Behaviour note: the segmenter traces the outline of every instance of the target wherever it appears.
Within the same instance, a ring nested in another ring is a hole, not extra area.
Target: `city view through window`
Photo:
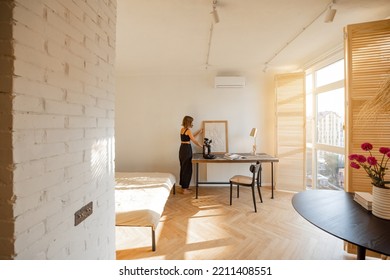
[[[306,152],[306,189],[329,189],[342,190],[344,187],[344,148],[345,144],[344,127],[345,97],[344,82],[344,60],[340,60],[336,62],[307,74],[306,79]]]

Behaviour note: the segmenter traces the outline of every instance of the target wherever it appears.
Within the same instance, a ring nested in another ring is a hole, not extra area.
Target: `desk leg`
[[[196,163],[195,167],[196,169],[196,199],[198,198],[198,194],[199,182],[198,184],[199,180],[199,163]]]
[[[366,254],[366,248],[365,248],[361,246],[357,246],[357,260],[365,260]]]
[[[273,166],[273,162],[271,162],[271,189],[272,193],[271,197],[273,200],[274,196],[274,175]]]

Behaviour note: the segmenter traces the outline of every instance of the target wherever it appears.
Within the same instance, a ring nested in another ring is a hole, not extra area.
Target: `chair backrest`
[[[261,165],[259,161],[257,161],[256,164],[251,164],[250,169],[250,170],[252,173],[253,174],[252,179],[252,183],[253,185],[256,180],[259,180],[259,174],[261,170]],[[258,181],[257,183],[259,183]]]

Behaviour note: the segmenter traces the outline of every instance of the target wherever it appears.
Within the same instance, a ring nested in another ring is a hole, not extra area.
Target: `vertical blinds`
[[[277,187],[279,190],[300,191],[304,190],[305,186],[305,144],[306,140],[305,129],[305,74],[303,73],[288,74],[276,75],[275,79],[276,109],[276,137],[277,141],[276,150],[276,154],[279,159],[277,174]]]
[[[373,22],[350,25],[345,28],[346,96],[347,112],[347,147],[346,151],[347,155],[354,153],[363,154],[367,156],[367,152],[361,150],[360,145],[364,142],[369,142],[374,145],[374,151],[377,152],[380,146],[390,146],[390,119],[389,114],[377,113],[368,117],[363,115],[365,113],[360,111],[365,102],[375,97],[379,89],[384,81],[390,73],[390,20],[384,20]],[[371,187],[370,180],[363,170],[357,170],[349,167],[349,162],[346,162],[346,191],[352,192],[357,191],[362,191],[371,192]]]

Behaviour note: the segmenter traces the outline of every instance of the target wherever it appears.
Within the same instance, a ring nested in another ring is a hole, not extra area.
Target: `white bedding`
[[[115,196],[116,225],[125,226],[131,226],[152,227],[154,230],[157,226],[172,188],[176,182],[174,175],[169,173],[147,172],[119,172],[114,176],[116,177]]]

